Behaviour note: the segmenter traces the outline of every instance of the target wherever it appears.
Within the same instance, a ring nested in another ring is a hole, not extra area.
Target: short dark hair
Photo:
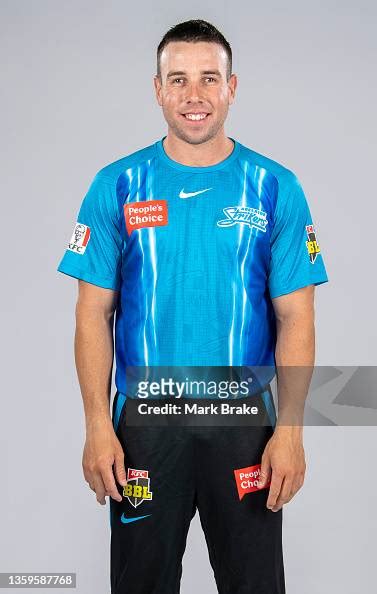
[[[227,77],[228,81],[232,73],[232,52],[230,44],[216,27],[207,21],[199,19],[195,19],[180,23],[170,28],[164,36],[158,46],[157,51],[157,75],[161,80],[160,59],[161,53],[168,43],[177,41],[196,42],[205,41],[220,44],[225,50],[228,58]]]

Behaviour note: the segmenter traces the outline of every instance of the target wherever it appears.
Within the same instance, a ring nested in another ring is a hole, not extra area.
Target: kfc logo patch
[[[166,200],[149,200],[145,201],[139,201],[124,205],[124,212],[126,228],[129,235],[131,234],[133,230],[145,227],[149,227],[164,226],[168,224],[168,206]]]
[[[68,249],[79,255],[83,255],[90,238],[90,228],[83,224],[77,222],[74,229],[72,236],[68,245]]]
[[[260,478],[261,472],[261,464],[255,465],[239,469],[235,469],[234,472],[237,488],[239,498],[241,501],[245,494],[253,492],[263,490],[258,487],[258,482]],[[263,489],[271,485],[269,481],[264,485]]]

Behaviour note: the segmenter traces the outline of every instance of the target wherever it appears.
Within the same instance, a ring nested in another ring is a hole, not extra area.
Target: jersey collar
[[[155,143],[155,148],[158,158],[162,160],[165,164],[178,170],[193,173],[203,173],[215,171],[223,169],[233,162],[238,156],[240,149],[240,143],[231,137],[228,137],[233,141],[234,145],[233,150],[231,154],[223,160],[218,163],[208,166],[202,166],[196,167],[185,165],[170,158],[165,151],[163,146],[163,142],[166,137],[166,135]]]

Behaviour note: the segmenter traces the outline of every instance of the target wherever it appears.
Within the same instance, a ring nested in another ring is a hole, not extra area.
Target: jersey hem
[[[270,297],[275,298],[295,291],[301,288],[312,285],[316,286],[330,281],[327,277],[325,278],[321,278],[316,280],[299,282],[289,287],[275,291],[270,291]]]
[[[77,269],[73,268],[74,267],[58,266],[57,271],[67,275],[90,283],[101,287],[118,291],[120,290],[119,285],[110,279],[103,278],[96,275],[90,272]]]

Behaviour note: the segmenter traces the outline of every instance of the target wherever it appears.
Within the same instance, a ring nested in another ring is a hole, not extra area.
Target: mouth
[[[208,119],[208,117],[212,114],[205,112],[186,112],[188,113],[180,114],[182,118],[189,122],[195,122],[193,123],[203,122]]]

